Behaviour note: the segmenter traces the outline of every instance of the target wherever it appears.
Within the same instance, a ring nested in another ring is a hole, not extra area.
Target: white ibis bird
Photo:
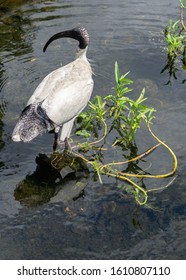
[[[36,136],[45,132],[55,131],[55,138],[53,148],[55,150],[58,142],[63,141],[66,143],[70,135],[73,125],[75,119],[88,103],[93,89],[92,70],[86,56],[89,40],[89,35],[85,28],[81,27],[77,27],[73,29],[60,32],[54,35],[48,40],[43,49],[44,53],[45,52],[49,44],[58,38],[69,37],[79,41],[79,46],[76,55],[76,59],[70,63],[52,72],[45,77],[36,89],[28,101],[26,107],[22,112],[18,121],[13,131],[12,136],[13,141],[19,141],[28,142],[35,138]]]

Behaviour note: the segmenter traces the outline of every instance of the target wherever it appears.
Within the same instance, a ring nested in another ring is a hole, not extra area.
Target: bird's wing
[[[90,65],[86,62],[81,59],[76,59],[76,60],[54,71],[47,75],[37,88],[29,100],[27,105],[32,104],[42,103],[41,107],[44,109],[47,115],[55,124],[60,125],[70,120],[78,115],[83,109],[87,104],[91,95],[93,87],[92,73]]]
[[[61,67],[56,70],[53,71],[44,78],[35,90],[33,94],[30,98],[27,103],[27,105],[39,103],[46,99],[48,95],[49,95],[54,91],[57,86],[57,85],[62,84],[65,82],[66,78],[73,67],[73,65],[74,64],[70,63],[68,65]]]
[[[84,77],[82,77],[75,81],[74,80],[70,82],[63,84],[61,88],[58,86],[57,90],[47,97],[42,104],[42,108],[44,108],[47,113],[48,116],[55,124],[60,125],[67,122],[78,115],[84,108],[87,104],[90,98],[93,88],[93,81],[91,77],[87,78],[83,76]]]

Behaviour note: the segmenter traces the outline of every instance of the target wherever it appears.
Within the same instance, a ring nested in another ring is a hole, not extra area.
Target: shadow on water
[[[2,138],[3,134],[3,125],[4,127],[3,121],[3,117],[5,116],[7,108],[7,102],[4,101],[2,97],[0,100],[0,151],[3,148],[5,143],[4,142]],[[5,71],[3,68],[3,66],[0,62],[0,94],[1,92],[1,91],[7,80],[7,77],[4,77]]]
[[[3,102],[1,105],[0,103],[0,150],[3,148],[5,143],[4,142],[2,138],[3,134],[3,123],[2,118],[3,118],[5,114],[6,106]]]
[[[65,202],[76,199],[82,194],[84,189],[88,183],[89,172],[84,163],[81,163],[81,160],[73,158],[74,162],[78,160],[78,167],[76,164],[76,170],[71,170],[75,168],[70,167],[69,163],[64,160],[63,165],[60,169],[55,168],[51,163],[52,159],[44,154],[39,154],[36,158],[36,162],[37,166],[35,171],[31,175],[27,175],[26,178],[19,183],[18,184],[14,192],[15,199],[19,201],[23,205],[29,207],[38,206],[51,201],[53,202],[58,200],[62,202]],[[62,159],[63,154],[59,155]]]

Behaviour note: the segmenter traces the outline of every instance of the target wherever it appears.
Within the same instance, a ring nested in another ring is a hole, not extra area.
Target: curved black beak
[[[45,52],[49,44],[55,40],[60,38],[67,37],[74,39],[78,41],[79,41],[79,48],[81,49],[85,49],[87,46],[89,42],[89,37],[88,33],[85,28],[81,27],[77,27],[73,29],[60,32],[52,36],[46,43],[43,49],[43,52]]]

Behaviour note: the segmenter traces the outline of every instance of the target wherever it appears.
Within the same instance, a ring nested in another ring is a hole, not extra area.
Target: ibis
[[[78,47],[75,60],[64,66],[53,71],[44,78],[38,86],[28,101],[26,106],[22,112],[18,121],[13,131],[12,136],[13,141],[20,142],[18,141],[28,142],[44,132],[54,132],[54,139],[53,150],[56,150],[58,143],[64,142],[66,147],[68,148],[68,141],[75,119],[87,104],[91,96],[93,89],[92,69],[86,55],[89,42],[89,35],[85,28],[81,27],[77,27],[73,29],[60,32],[52,36],[46,43],[43,49],[44,53],[51,42],[59,38],[68,37],[79,41]]]

